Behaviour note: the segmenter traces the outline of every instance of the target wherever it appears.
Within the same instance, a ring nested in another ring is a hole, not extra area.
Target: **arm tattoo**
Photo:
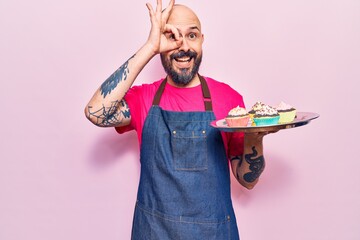
[[[237,160],[239,160],[238,164],[237,162],[236,171],[236,177],[239,181],[240,177],[239,174],[239,170],[241,166],[243,160],[242,156],[235,156],[231,157],[230,161]]]
[[[240,160],[241,163],[242,161],[242,156],[231,156],[230,159],[231,163],[233,160]]]
[[[98,126],[107,127],[115,126],[121,123],[126,118],[130,118],[130,110],[128,107],[127,103],[123,100],[119,101],[118,100],[112,102],[110,107],[105,107],[103,104],[103,107],[98,110],[92,112],[91,110],[92,106],[88,106],[89,117],[91,117],[96,118],[96,122],[94,124]],[[125,110],[121,110],[122,107]]]
[[[260,156],[257,155],[258,153],[253,145],[252,150],[253,152],[250,154],[245,154],[245,158],[246,162],[250,165],[249,168],[251,171],[245,174],[244,175],[243,177],[245,181],[249,182],[253,182],[260,176],[264,169],[265,165],[264,157],[262,155]]]
[[[115,89],[119,82],[126,79],[129,73],[128,64],[129,60],[133,58],[136,55],[134,55],[130,58],[121,66],[101,85],[101,94],[103,95],[104,99],[108,93],[109,95],[113,89]]]

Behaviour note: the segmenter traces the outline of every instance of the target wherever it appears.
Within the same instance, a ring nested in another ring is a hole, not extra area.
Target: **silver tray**
[[[226,122],[225,119],[217,120],[214,121],[210,123],[211,126],[225,132],[243,132],[247,133],[262,132],[267,132],[276,131],[284,129],[288,129],[303,126],[309,123],[310,121],[315,119],[319,117],[320,115],[316,113],[310,112],[297,112],[296,115],[295,119],[291,122],[282,124],[271,125],[261,126],[251,126],[250,120],[248,126],[244,127],[229,127]]]

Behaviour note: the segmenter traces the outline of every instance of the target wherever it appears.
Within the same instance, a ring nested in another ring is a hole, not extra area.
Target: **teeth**
[[[176,61],[181,62],[188,62],[192,59],[188,57],[183,57],[185,58],[176,58]]]

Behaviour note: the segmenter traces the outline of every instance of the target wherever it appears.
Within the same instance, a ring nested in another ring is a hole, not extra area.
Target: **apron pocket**
[[[175,170],[184,171],[202,171],[207,170],[207,153],[206,134],[206,130],[198,131],[185,131],[173,130],[171,134],[171,141],[173,153],[174,165]]]
[[[200,240],[238,240],[236,221],[230,220],[230,217],[226,216],[216,219],[199,218],[187,217],[168,215],[149,208],[144,206],[138,202],[136,206],[134,222],[132,233],[132,240]]]

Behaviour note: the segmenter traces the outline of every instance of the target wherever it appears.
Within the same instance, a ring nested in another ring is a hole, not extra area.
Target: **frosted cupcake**
[[[264,105],[261,109],[256,111],[254,116],[253,119],[255,126],[261,126],[278,124],[280,118],[279,114],[276,109],[268,105]]]
[[[295,119],[296,113],[296,109],[292,106],[283,102],[280,102],[276,108],[280,116],[279,123],[287,123],[291,122]]]
[[[257,101],[252,107],[250,111],[248,112],[249,114],[250,120],[252,124],[250,125],[255,126],[255,123],[253,122],[253,118],[255,114],[256,111],[262,109],[262,108],[265,104],[260,101]]]
[[[226,122],[229,127],[238,127],[247,126],[247,125],[249,121],[249,115],[245,108],[243,108],[239,106],[237,106],[237,107],[230,110],[227,117],[225,119]]]

